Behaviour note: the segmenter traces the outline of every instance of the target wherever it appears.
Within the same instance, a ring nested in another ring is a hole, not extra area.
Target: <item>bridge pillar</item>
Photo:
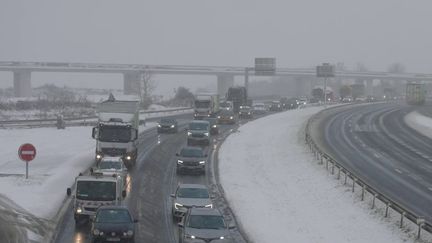
[[[234,86],[234,77],[233,75],[221,74],[219,75],[217,75],[217,87],[218,93],[221,98],[226,96],[226,94],[228,90],[230,87]]]
[[[31,97],[31,89],[32,91],[31,84],[31,72],[27,70],[22,70],[20,71],[15,71],[13,72],[14,90],[15,97]]]
[[[373,81],[372,79],[368,79],[367,81],[366,79],[366,95],[373,95],[374,91],[373,93]]]
[[[125,95],[129,95],[133,94],[135,95],[139,95],[140,89],[141,72],[134,72],[130,71],[132,72],[127,72],[123,73],[123,80],[124,84],[123,87],[123,92]]]

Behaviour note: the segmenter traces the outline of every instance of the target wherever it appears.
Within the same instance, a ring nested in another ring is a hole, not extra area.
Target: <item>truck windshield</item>
[[[210,106],[210,101],[197,101],[199,100],[195,101],[195,108],[209,108]]]
[[[77,184],[76,194],[76,198],[81,200],[98,201],[112,201],[116,199],[116,183],[112,181],[78,181]]]
[[[130,127],[122,126],[100,126],[99,131],[99,141],[104,142],[117,142],[126,143],[130,141],[131,141],[131,129]]]
[[[208,124],[204,123],[190,123],[189,125],[189,129],[192,130],[208,130]]]

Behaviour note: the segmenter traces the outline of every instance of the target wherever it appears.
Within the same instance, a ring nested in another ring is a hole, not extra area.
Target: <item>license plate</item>
[[[120,238],[107,238],[107,241],[114,242],[120,241]]]

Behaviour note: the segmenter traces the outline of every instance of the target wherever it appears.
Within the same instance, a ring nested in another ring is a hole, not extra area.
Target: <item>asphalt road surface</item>
[[[330,155],[374,188],[419,216],[424,216],[427,222],[432,222],[432,140],[420,134],[406,125],[404,121],[404,116],[417,107],[394,103],[380,104],[340,107],[321,113],[320,117],[313,123],[312,132],[314,139]]]
[[[235,220],[232,213],[224,199],[221,187],[217,183],[217,170],[213,168],[217,165],[216,152],[219,146],[227,135],[238,127],[237,125],[220,125],[220,134],[212,137],[213,140],[208,148],[209,159],[206,170],[206,175],[176,175],[175,169],[177,160],[175,154],[181,147],[186,145],[186,132],[181,128],[177,134],[157,134],[156,129],[147,130],[140,134],[139,154],[136,167],[129,173],[131,183],[125,203],[138,221],[137,225],[136,242],[154,243],[158,242],[163,243],[178,242],[178,228],[171,215],[172,200],[170,196],[175,190],[178,183],[193,183],[206,184],[215,198],[214,203],[228,220]],[[90,242],[90,223],[85,223],[76,227],[71,207],[69,209],[59,229],[59,233],[55,242],[62,243],[72,242],[77,243]],[[185,124],[192,119],[192,114],[176,117],[180,125]],[[245,242],[238,229],[234,229],[231,233],[236,242]]]

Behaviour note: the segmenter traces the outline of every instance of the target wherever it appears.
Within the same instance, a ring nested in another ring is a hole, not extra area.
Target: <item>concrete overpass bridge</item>
[[[120,64],[73,63],[57,62],[6,62],[4,61],[0,63],[0,71],[13,72],[13,80],[15,96],[20,97],[24,97],[31,96],[31,74],[34,72],[65,72],[96,73],[117,73],[123,75],[124,89],[124,94],[132,94],[137,92],[141,75],[145,72],[150,72],[154,74],[185,75],[202,75],[217,76],[217,81],[218,93],[223,96],[229,88],[234,85],[234,76],[241,76],[245,77],[245,84],[247,87],[249,76],[254,76],[254,69],[250,67],[220,66],[165,65]],[[428,82],[432,81],[432,74],[424,74],[406,73],[400,74],[381,72],[368,72],[336,71],[336,77],[343,79],[361,79],[366,81],[366,85],[372,85],[373,79],[400,81],[424,81]],[[301,69],[277,68],[274,76],[285,76],[290,77],[313,78],[317,77],[315,69]]]

